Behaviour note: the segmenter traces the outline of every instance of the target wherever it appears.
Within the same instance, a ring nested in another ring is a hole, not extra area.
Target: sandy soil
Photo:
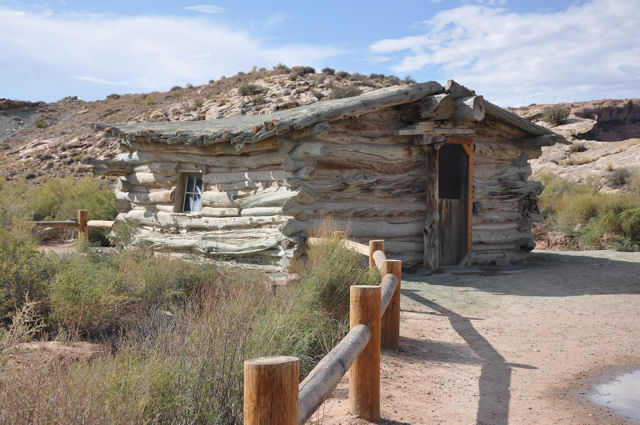
[[[535,252],[528,263],[501,269],[471,269],[440,274],[407,274],[403,277],[402,302],[401,347],[399,351],[384,353],[382,361],[382,423],[399,425],[416,424],[481,424],[490,425],[513,424],[627,424],[634,423],[606,409],[591,404],[587,399],[594,385],[611,379],[615,374],[640,366],[640,253],[598,252]],[[318,423],[327,425],[368,423],[348,414],[348,375],[317,414]]]

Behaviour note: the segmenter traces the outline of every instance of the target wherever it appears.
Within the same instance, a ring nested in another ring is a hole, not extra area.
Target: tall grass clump
[[[348,330],[347,316],[350,284],[379,284],[380,277],[363,265],[359,256],[346,248],[342,242],[344,236],[336,235],[327,224],[317,236],[326,236],[325,242],[310,247],[306,263],[299,269],[299,280],[277,287],[275,294],[265,275],[257,272],[153,256],[140,250],[119,250],[109,255],[80,252],[61,259],[46,288],[49,324],[57,324],[58,335],[109,342],[111,353],[93,360],[62,364],[30,365],[4,370],[0,375],[0,423],[43,423],[127,424],[136,423],[242,424],[243,362],[249,358],[272,355],[292,355],[301,358],[301,375],[305,376]]]
[[[577,183],[569,181],[549,173],[540,176],[541,182],[546,186],[540,197],[540,204],[544,219],[543,226],[552,229],[561,230],[574,239],[578,246],[586,248],[609,248],[635,251],[640,250],[640,192],[632,190],[628,192],[602,193],[598,191],[596,185],[587,183]]]
[[[28,297],[37,302],[46,300],[47,284],[56,271],[56,260],[47,257],[37,250],[37,241],[34,237],[31,227],[22,220],[14,219],[11,226],[11,231],[0,227],[0,326],[7,323],[10,319],[13,312],[21,309]],[[46,304],[38,307],[44,308]]]

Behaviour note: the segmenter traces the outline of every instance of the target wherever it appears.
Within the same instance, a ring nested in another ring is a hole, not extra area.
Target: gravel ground
[[[385,352],[382,361],[382,423],[399,425],[414,424],[480,424],[491,425],[514,424],[627,424],[636,423],[609,410],[592,404],[587,399],[595,385],[609,380],[617,374],[640,367],[640,254],[605,251],[560,252],[536,251],[527,263],[500,269],[467,269],[438,274],[405,274],[402,284],[401,348],[396,352]],[[348,375],[320,410],[314,420],[325,425],[367,423],[348,414]]]

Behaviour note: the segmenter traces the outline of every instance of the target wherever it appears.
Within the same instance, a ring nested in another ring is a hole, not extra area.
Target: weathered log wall
[[[198,148],[147,143],[137,144],[137,153],[120,155],[116,158],[126,172],[120,179],[120,189],[116,191],[117,205],[121,212],[117,220],[133,220],[140,225],[133,241],[161,252],[199,254],[218,261],[235,263],[248,266],[257,265],[266,270],[277,271],[285,269],[298,244],[279,230],[290,219],[282,211],[284,204],[298,193],[287,188],[285,181],[288,174],[282,168],[287,153],[280,142],[274,143],[270,140],[266,149],[256,149],[249,155],[214,155],[198,152]],[[197,213],[182,213],[180,195],[177,186],[180,172],[201,172],[203,177],[202,210]]]
[[[501,140],[497,137],[480,137],[475,139],[474,183],[472,263],[483,263],[506,264],[523,259],[529,251],[535,247],[531,230],[533,222],[540,219],[537,204],[537,197],[542,188],[539,183],[528,180],[532,172],[527,161],[527,155],[531,155],[517,140],[509,141]]]
[[[398,118],[398,110],[388,109],[331,122],[328,131],[308,139],[307,144],[325,147],[316,157],[304,159],[304,172],[297,172],[298,177],[289,180],[290,184],[309,193],[308,201],[304,206],[293,199],[285,206],[285,210],[296,218],[285,228],[290,232],[312,228],[320,224],[326,215],[332,215],[336,226],[349,232],[351,238],[366,243],[371,239],[385,239],[385,246],[390,256],[402,260],[405,267],[416,267],[422,265],[422,231],[425,215],[425,158],[421,147],[414,144],[412,137],[398,136],[398,131],[404,124]]]

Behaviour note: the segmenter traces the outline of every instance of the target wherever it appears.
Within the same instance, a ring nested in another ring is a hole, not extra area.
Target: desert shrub
[[[297,77],[301,77],[307,74],[311,74],[315,73],[315,69],[313,67],[301,66],[296,66],[292,68],[291,69],[291,74],[295,75]]]
[[[543,225],[548,228],[562,230],[582,246],[590,248],[611,248],[629,250],[640,250],[640,194],[632,191],[628,193],[602,193],[597,191],[597,184],[581,184],[568,181],[549,174],[545,174],[539,177],[546,187],[540,196],[540,204],[544,219]]]
[[[193,105],[194,109],[197,109],[201,108],[204,104],[204,100],[202,99],[196,99],[195,101],[194,99]]]
[[[32,190],[29,199],[32,220],[72,220],[77,218],[77,209],[88,209],[90,220],[113,220],[117,214],[117,210],[115,206],[115,195],[110,191],[105,182],[92,178],[87,178],[74,179],[70,177],[56,178],[49,180],[41,186]],[[108,245],[108,229],[93,229],[90,233],[91,242]]]
[[[331,75],[335,75],[335,69],[328,67],[326,67],[321,70],[322,74]]]
[[[46,292],[47,282],[55,272],[55,261],[45,256],[36,249],[37,242],[33,235],[32,228],[25,223],[15,220],[10,231],[0,227],[0,323],[7,323],[13,312],[21,309],[28,297],[37,302],[46,301]]]
[[[181,91],[182,89],[182,87],[177,85],[172,87],[171,87],[170,91],[172,92]]]
[[[264,92],[265,88],[258,85],[252,84],[244,84],[240,86],[238,90],[239,94],[243,96],[256,95]]]
[[[154,103],[155,101],[155,100],[152,95],[147,95],[144,99],[143,101],[144,105],[150,105]]]
[[[121,95],[114,93],[109,95],[105,98],[107,99],[116,100],[114,99],[119,99]]]
[[[348,78],[350,76],[349,72],[343,71],[339,71],[335,74],[339,77],[342,78]]]
[[[96,256],[85,256],[77,255],[66,259],[49,287],[49,299],[52,319],[55,323],[72,336],[95,336],[115,330],[119,312],[129,301],[127,296],[121,291],[117,273],[106,261],[95,261]]]
[[[587,146],[583,143],[579,142],[575,143],[572,143],[569,147],[569,151],[573,153],[577,153],[584,152],[588,150]]]
[[[348,85],[342,86],[334,87],[331,92],[328,96],[328,99],[339,99],[357,96],[363,92],[357,87]]]
[[[543,110],[543,120],[555,126],[562,124],[566,121],[568,117],[570,112],[570,108],[565,105],[559,104],[548,107]]]
[[[31,215],[31,205],[29,201],[29,195],[32,191],[24,180],[14,181],[6,181],[0,177],[0,228],[7,230],[11,229],[15,219],[28,219]]]
[[[403,81],[404,81],[405,84],[410,85],[415,84],[417,83],[415,79],[411,78],[410,76],[406,76]]]
[[[607,178],[607,183],[614,187],[625,185],[629,180],[633,174],[628,168],[623,167],[618,169],[613,169],[609,174]]]
[[[390,84],[393,85],[399,85],[400,83],[400,79],[396,76],[389,76],[387,79]]]
[[[266,99],[265,96],[260,94],[261,95],[257,95],[252,98],[252,102],[256,105],[258,105],[266,103]]]
[[[278,63],[277,65],[273,67],[273,70],[276,71],[277,74],[287,74],[290,72],[290,68],[286,65],[281,63]]]
[[[45,326],[38,313],[38,302],[30,301],[27,296],[23,305],[11,316],[11,322],[7,328],[0,327],[0,353],[5,350],[23,342],[27,342],[33,339],[40,331]]]

